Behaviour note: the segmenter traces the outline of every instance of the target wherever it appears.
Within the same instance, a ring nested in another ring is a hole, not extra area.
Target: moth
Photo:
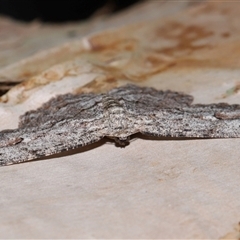
[[[192,104],[193,97],[187,94],[171,91],[162,91],[147,87],[141,87],[134,85],[126,85],[122,87],[115,88],[106,93],[97,94],[93,93],[75,95],[71,94],[60,95],[52,99],[36,110],[29,111],[20,117],[19,128],[12,130],[5,130],[0,133],[0,166],[8,165],[27,161],[80,147],[96,142],[105,137],[113,139],[119,144],[124,146],[128,143],[131,135],[138,133],[150,136],[163,137],[211,138],[235,138],[240,137],[240,105],[237,104],[231,105],[225,103],[202,105],[204,104]]]

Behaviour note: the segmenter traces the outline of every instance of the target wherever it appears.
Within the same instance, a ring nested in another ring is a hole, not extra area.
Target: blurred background
[[[53,1],[31,0],[0,0],[0,14],[2,15],[9,16],[15,19],[25,21],[31,21],[37,19],[46,22],[59,22],[79,20],[85,19],[89,17],[100,9],[104,9],[104,11],[108,11],[109,13],[119,11],[139,1],[140,0],[71,0]]]

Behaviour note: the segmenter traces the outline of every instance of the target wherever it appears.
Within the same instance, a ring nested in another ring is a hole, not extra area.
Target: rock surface
[[[112,141],[105,140],[84,148],[36,161],[0,168],[1,187],[0,192],[0,238],[158,238],[239,239],[240,203],[239,185],[240,181],[240,139],[204,139],[200,140],[148,139],[137,135],[126,148],[117,148]],[[130,82],[144,86],[181,91],[193,95],[196,103],[208,103],[217,102],[240,103],[239,87],[240,79],[240,28],[239,24],[240,4],[236,3],[205,2],[198,4],[185,4],[167,3],[163,4],[159,1],[146,1],[141,5],[115,17],[114,23],[109,20],[108,25],[114,29],[86,36],[93,23],[84,25],[88,30],[78,35],[85,37],[68,44],[69,38],[56,38],[59,29],[53,32],[53,42],[34,56],[29,56],[9,59],[7,63],[1,65],[0,75],[3,82],[14,80],[21,82],[1,97],[0,112],[0,129],[17,127],[18,117],[27,110],[35,109],[55,95],[68,92],[100,92]],[[23,78],[26,69],[30,70],[28,77]],[[125,20],[128,25],[117,29]],[[128,24],[135,20],[143,23]],[[132,17],[139,12],[141,17]],[[81,29],[80,25],[74,27]]]

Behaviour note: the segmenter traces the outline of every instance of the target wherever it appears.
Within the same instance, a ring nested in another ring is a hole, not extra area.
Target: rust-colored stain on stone
[[[98,77],[89,83],[80,88],[77,88],[74,92],[75,94],[84,93],[94,92],[95,93],[99,93],[108,91],[113,88],[117,87],[119,83],[118,83],[117,79],[116,79],[110,75],[105,77]]]
[[[220,35],[224,38],[227,38],[231,36],[232,35],[228,32],[224,32]]]
[[[103,40],[97,36],[98,37],[91,37],[89,40],[89,41],[91,48],[91,52],[102,52],[106,51],[111,53],[112,52],[116,54],[116,51],[121,51],[119,50],[128,51],[133,51],[135,48],[137,43],[138,43],[137,39],[134,39],[129,36],[129,37],[121,39],[121,36],[119,40],[118,37],[118,36],[113,33],[107,35],[105,39],[105,41],[101,42]],[[110,37],[109,38],[109,39],[106,38]],[[99,40],[100,42],[97,41]]]
[[[49,80],[51,81],[55,81],[59,79],[61,77],[57,72],[53,71],[49,71],[48,73],[47,71],[45,75],[44,73],[44,77]]]
[[[89,46],[90,44],[90,50],[94,52],[107,50],[112,49],[117,49],[121,46],[122,49],[129,50],[133,50],[131,49],[135,46],[136,38],[135,40],[133,36],[131,36],[131,32],[133,33],[141,27],[143,26],[144,28],[144,24],[134,24],[136,25],[129,26],[125,28],[124,27],[119,29],[110,31],[106,31],[103,33],[96,34],[88,38]]]
[[[233,231],[228,233],[224,236],[220,238],[221,240],[225,239],[240,240],[240,222],[234,227]]]
[[[176,45],[172,47],[165,47],[157,51],[163,53],[173,56],[177,54],[176,53],[183,55],[187,55],[192,52],[198,50],[205,48],[209,48],[212,46],[211,45],[207,43],[207,37],[214,35],[213,31],[208,30],[200,26],[195,25],[185,26],[179,23],[175,22],[171,22],[165,26],[158,29],[157,34],[158,35],[169,40],[176,40]],[[196,44],[196,40],[197,41],[203,40],[206,39],[206,42],[201,44]]]

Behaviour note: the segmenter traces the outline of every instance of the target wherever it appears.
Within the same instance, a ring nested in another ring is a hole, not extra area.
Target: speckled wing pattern
[[[67,94],[58,96],[50,100],[37,110],[26,112],[20,119],[19,128],[12,130],[5,130],[0,133],[0,165],[8,165],[27,161],[65,151],[87,145],[96,142],[105,137],[113,138],[118,144],[125,145],[128,141],[131,135],[139,132],[146,135],[161,137],[182,137],[205,138],[233,138],[240,137],[240,105],[229,105],[224,103],[204,105],[200,104],[192,105],[193,97],[182,93],[170,91],[160,91],[153,88],[141,87],[133,85],[127,85],[122,87],[116,88],[104,94],[77,94],[79,95]]]

